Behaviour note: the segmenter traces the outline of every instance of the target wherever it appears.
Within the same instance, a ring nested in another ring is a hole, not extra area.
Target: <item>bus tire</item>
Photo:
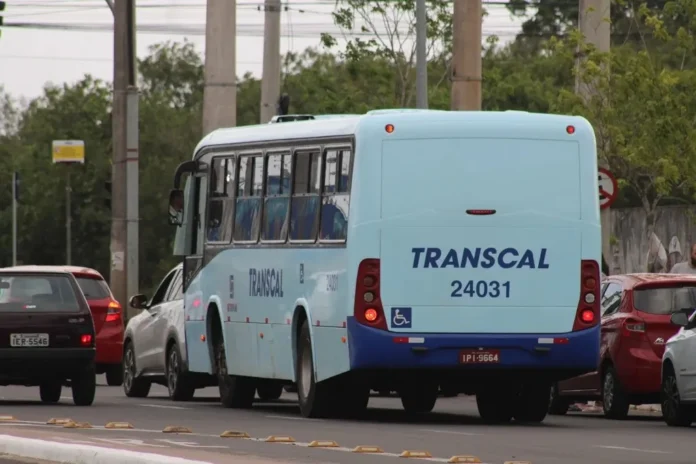
[[[436,383],[418,383],[420,384],[411,385],[399,391],[402,405],[406,412],[412,414],[423,414],[431,412],[435,405],[439,394],[439,385]]]
[[[332,406],[335,404],[331,389],[330,382],[326,381],[322,382],[316,382],[315,379],[311,339],[308,322],[305,320],[300,329],[300,335],[298,339],[296,369],[296,377],[298,396],[298,400],[302,416],[308,418],[321,418],[330,416],[332,413]]]
[[[549,406],[549,400],[551,393],[551,385],[543,383],[534,383],[523,385],[519,395],[516,400],[514,417],[517,422],[540,423],[544,420],[548,412]]]
[[[256,386],[252,378],[230,375],[228,375],[226,353],[223,337],[219,333],[215,341],[215,360],[216,364],[215,369],[217,374],[221,405],[226,408],[245,409],[252,407],[254,398],[256,391]]]
[[[551,415],[566,415],[568,411],[570,406],[570,402],[559,395],[558,384],[554,383],[551,388],[550,396],[549,400],[548,413]]]
[[[503,392],[498,389],[492,388],[488,388],[480,391],[476,393],[476,399],[478,411],[481,418],[485,423],[494,424],[506,423],[510,422],[513,416],[513,406],[512,397],[507,392]]]

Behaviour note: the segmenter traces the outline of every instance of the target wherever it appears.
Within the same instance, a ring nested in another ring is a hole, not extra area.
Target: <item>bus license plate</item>
[[[462,350],[460,353],[460,364],[495,364],[500,362],[500,350]]]
[[[11,347],[49,347],[49,335],[44,333],[24,334],[19,334],[13,333],[10,337],[10,341]]]

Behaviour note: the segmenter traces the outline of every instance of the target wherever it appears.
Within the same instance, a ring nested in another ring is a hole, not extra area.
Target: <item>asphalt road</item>
[[[473,455],[488,463],[501,463],[512,460],[529,461],[535,464],[630,464],[649,463],[692,464],[695,429],[669,429],[658,415],[636,415],[626,421],[611,421],[595,415],[571,414],[565,417],[548,417],[544,423],[536,426],[511,424],[500,426],[483,425],[480,421],[472,397],[440,398],[434,412],[416,420],[410,419],[403,412],[398,398],[371,398],[369,414],[360,421],[302,419],[290,393],[274,403],[259,403],[251,410],[228,410],[219,405],[216,389],[199,390],[194,401],[185,403],[170,402],[164,388],[155,386],[147,399],[127,399],[120,388],[99,386],[97,399],[92,407],[80,408],[73,406],[68,388],[64,390],[64,397],[58,405],[46,406],[39,402],[37,388],[0,387],[0,416],[12,415],[22,423],[0,422],[0,434],[4,428],[32,428],[60,432],[62,440],[71,441],[61,434],[69,433],[77,442],[93,444],[106,443],[146,447],[155,452],[180,448],[210,453],[239,453],[267,458],[315,463],[381,463],[405,450],[426,450],[441,463],[455,455]],[[72,430],[43,425],[49,418],[69,418],[90,423],[93,429]],[[337,450],[324,450],[306,446],[312,440],[333,440],[343,448]],[[376,446],[386,451],[384,455],[368,455],[348,452],[357,445]],[[218,436],[225,430],[244,431],[257,440],[222,439]],[[293,437],[299,446],[263,442],[270,435]],[[99,427],[114,421],[130,422],[135,430],[109,430]],[[173,435],[161,433],[166,426],[188,427],[194,433]]]

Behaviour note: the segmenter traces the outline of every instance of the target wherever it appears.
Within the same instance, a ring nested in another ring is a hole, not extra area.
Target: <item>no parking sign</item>
[[[611,172],[604,168],[599,168],[598,173],[599,195],[599,200],[600,208],[603,209],[610,207],[614,202],[618,194],[618,185],[615,178]]]

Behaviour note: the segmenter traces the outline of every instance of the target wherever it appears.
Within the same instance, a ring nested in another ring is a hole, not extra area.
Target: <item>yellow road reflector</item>
[[[334,441],[326,440],[313,440],[315,441],[310,442],[308,446],[309,447],[323,447],[327,448],[332,447],[339,447],[338,443]]]
[[[446,462],[451,463],[481,463],[481,461],[478,457],[467,455],[456,455],[458,456],[453,456]]]
[[[374,446],[365,446],[359,445],[361,446],[356,446],[352,451],[352,452],[359,453],[384,453],[384,450],[378,447]]]
[[[287,443],[291,443],[295,442],[295,438],[288,436],[278,436],[272,435],[267,437],[264,441],[266,442]]]
[[[67,428],[88,429],[93,428],[91,424],[87,422],[70,422],[66,424],[62,427]]]
[[[68,418],[52,418],[46,423],[49,425],[64,425],[71,422],[75,422],[72,419]]]
[[[237,431],[229,430],[228,431],[224,431],[220,436],[220,437],[225,438],[250,438],[249,434],[245,432],[241,431]]]
[[[16,421],[16,419],[14,416],[8,415],[0,415],[0,421]]]
[[[188,428],[180,426],[168,426],[163,429],[163,433],[192,433],[192,430]]]
[[[399,457],[406,458],[429,458],[433,456],[427,451],[426,451],[404,450],[400,455]]]
[[[105,428],[110,429],[133,429],[134,427],[130,423],[124,422],[110,422],[105,425]]]

